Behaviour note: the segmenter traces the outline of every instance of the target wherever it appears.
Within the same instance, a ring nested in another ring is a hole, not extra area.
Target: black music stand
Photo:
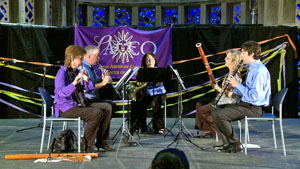
[[[136,76],[138,82],[154,82],[152,83],[161,82],[166,82],[166,81],[171,79],[171,76],[172,74],[168,68],[140,68],[138,71],[138,73],[137,78]]]
[[[172,73],[171,72],[168,68],[140,68],[138,72],[137,81],[140,82],[151,82],[155,84],[155,83],[160,82],[165,82],[171,80]],[[169,132],[173,134],[166,126],[166,120],[165,122],[165,129]],[[147,125],[149,126],[152,122],[152,121]],[[153,91],[154,93],[154,90]]]
[[[126,123],[125,116],[125,86],[136,72],[137,72],[139,68],[137,67],[133,68],[135,69],[128,69],[127,71],[118,82],[114,87],[118,90],[121,86],[122,88],[122,97],[123,107],[122,105],[123,111],[122,120],[122,124],[121,129],[122,127],[122,132],[120,134],[120,140],[115,156],[117,156],[120,146],[123,136],[127,137],[132,140],[134,140],[137,144],[141,146],[137,140],[131,135]],[[113,144],[115,142],[114,140]]]
[[[169,131],[170,131],[174,128],[178,121],[180,123],[181,127],[183,127],[191,137],[193,137],[191,133],[189,132],[182,119],[181,120],[180,122],[180,118],[182,118],[182,108],[183,110],[182,103],[182,90],[186,90],[185,85],[184,87],[184,83],[179,74],[177,70],[172,67],[172,65],[169,65],[169,68],[171,72],[172,72],[175,77],[176,81],[177,79],[178,87],[178,116],[175,120],[172,126],[168,132],[166,133],[164,137],[168,135]],[[171,134],[173,134],[172,132]]]
[[[184,139],[197,147],[203,149],[197,145],[190,140],[186,133],[184,133],[183,128],[183,127],[188,131],[183,122],[182,115],[183,106],[182,105],[182,91],[186,89],[183,83],[184,83],[179,74],[177,70],[175,70],[170,64],[169,67],[176,79],[178,84],[178,115],[179,127],[179,131],[176,137],[167,147],[171,146],[173,143],[177,142],[176,147],[181,139]],[[173,128],[177,122],[176,120],[175,123],[173,124]],[[183,136],[184,134],[185,138]]]

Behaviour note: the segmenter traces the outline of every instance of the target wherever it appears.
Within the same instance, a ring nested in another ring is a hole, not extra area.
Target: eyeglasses
[[[81,61],[85,58],[82,56],[78,57],[73,58],[75,59],[80,59]]]

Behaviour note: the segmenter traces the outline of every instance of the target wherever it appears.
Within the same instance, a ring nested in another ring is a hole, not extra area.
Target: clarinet
[[[229,84],[230,83],[226,82],[226,80],[228,76],[227,76],[225,80],[225,82],[220,93],[219,93],[215,99],[214,103],[212,105],[215,109],[217,105],[217,104],[219,101],[221,97],[224,93]],[[234,71],[232,75],[235,76],[239,69],[243,63],[243,61],[241,60],[237,67]]]
[[[109,74],[108,74],[106,69],[100,64],[99,63],[99,67],[101,71],[104,75],[105,76],[109,76]],[[119,92],[115,87],[113,84],[113,80],[111,79],[108,83],[111,85],[119,97],[121,98],[121,96]]]

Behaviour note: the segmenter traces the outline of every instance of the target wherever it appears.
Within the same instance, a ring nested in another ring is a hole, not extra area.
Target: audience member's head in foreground
[[[189,163],[187,158],[184,152],[175,148],[167,148],[157,153],[153,160],[151,165],[151,169],[189,169]]]

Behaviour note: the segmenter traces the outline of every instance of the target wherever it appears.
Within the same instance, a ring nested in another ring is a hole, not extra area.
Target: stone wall
[[[109,9],[108,16],[108,26],[114,25],[115,13],[115,8],[118,6],[125,6],[131,8],[131,25],[138,25],[138,11],[139,7],[151,6],[156,8],[156,21],[155,26],[161,26],[162,17],[161,16],[163,7],[169,7],[167,6],[177,7],[178,11],[178,24],[185,24],[185,7],[190,6],[197,6],[201,7],[201,24],[209,24],[208,18],[211,5],[217,5],[221,6],[221,24],[232,24],[233,22],[232,15],[233,5],[238,3],[242,5],[241,19],[240,24],[262,24],[266,26],[271,25],[299,25],[299,19],[295,16],[300,13],[297,9],[296,4],[300,3],[300,0],[219,0],[51,0],[52,4],[52,23],[49,22],[49,0],[42,0],[40,1],[34,1],[34,24],[42,25],[65,26],[72,26],[76,23],[78,23],[78,8],[80,4],[86,6],[86,18],[85,26],[92,26],[92,6],[105,6]],[[25,12],[24,8],[25,4],[24,0],[14,0],[9,2],[9,22],[14,23],[25,23]]]

